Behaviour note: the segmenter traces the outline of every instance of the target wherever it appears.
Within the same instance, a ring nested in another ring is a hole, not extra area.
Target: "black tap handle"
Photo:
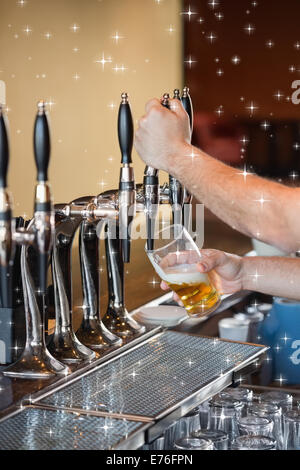
[[[134,129],[133,120],[129,103],[127,93],[122,93],[121,97],[122,101],[120,105],[118,117],[118,133],[119,143],[121,151],[122,157],[121,164],[128,164],[132,163],[132,159],[131,155],[133,146],[134,133]]]
[[[47,181],[48,179],[48,169],[50,157],[50,152],[51,148],[50,143],[50,135],[48,121],[45,108],[45,102],[41,100],[38,104],[38,111],[35,122],[34,131],[34,147],[35,159],[37,170],[37,178],[38,182]]]
[[[163,98],[161,102],[162,106],[166,107],[166,108],[170,109],[170,105],[169,101],[170,99],[170,95],[167,93],[166,92],[163,96]]]
[[[193,107],[191,98],[189,93],[189,89],[188,87],[184,87],[183,91],[182,98],[181,97],[182,104],[185,110],[189,116],[190,120],[190,124],[191,132],[193,129]]]
[[[7,128],[5,120],[5,116],[4,116],[2,107],[0,104],[0,188],[6,188],[7,184],[7,176],[9,160],[9,148]]]

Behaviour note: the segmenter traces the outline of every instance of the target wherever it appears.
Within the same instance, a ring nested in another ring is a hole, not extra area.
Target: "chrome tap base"
[[[53,357],[41,343],[39,346],[25,348],[23,353],[19,360],[6,368],[3,372],[4,376],[17,377],[29,379],[47,379],[58,374],[62,375],[66,375],[70,372],[69,368],[64,365]]]
[[[100,306],[99,302],[100,296],[100,290],[99,265],[100,261],[99,252],[99,233],[105,221],[100,221],[98,224],[85,221],[81,223],[79,240],[81,276],[82,277],[83,299],[84,308],[83,311],[83,319],[81,325],[76,333],[77,338],[85,345],[97,351],[113,347],[117,347],[122,345],[122,340],[107,329],[102,322],[100,316]],[[110,204],[114,209],[114,203],[109,195],[106,200],[106,205],[110,200]]]
[[[117,307],[109,306],[103,320],[104,325],[112,332],[116,335],[126,338],[129,337],[142,334],[146,331],[145,327],[137,323],[134,319],[130,317],[125,307],[123,306]]]
[[[110,332],[101,321],[97,318],[84,318],[79,329],[77,330],[76,335],[79,341],[90,348],[98,351],[112,347],[118,347],[122,345],[122,339]]]
[[[55,357],[59,358],[62,362],[67,363],[73,363],[85,361],[89,361],[93,360],[96,356],[95,352],[92,351],[78,340],[74,333],[72,328],[70,326],[66,327],[63,327],[56,331],[53,336],[48,346],[50,353]]]
[[[52,356],[46,348],[44,333],[44,315],[40,311],[35,294],[35,285],[30,270],[28,262],[28,247],[23,246],[21,253],[21,267],[24,301],[26,324],[26,335],[27,335],[25,348],[20,358],[13,364],[7,367],[2,373],[7,376],[33,379],[40,378],[38,379],[48,378],[57,374],[62,374],[66,375],[70,372],[68,368]],[[29,230],[33,225],[35,220],[32,220],[28,228]]]

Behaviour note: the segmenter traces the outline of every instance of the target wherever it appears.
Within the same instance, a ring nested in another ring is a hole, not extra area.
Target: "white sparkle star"
[[[73,75],[73,79],[76,81],[78,81],[80,78],[79,74],[77,72]]]
[[[297,178],[298,180],[299,174],[297,172],[293,171],[293,172],[289,174],[289,178],[293,180],[294,182]]]
[[[123,71],[127,70],[127,69],[123,64],[119,66],[117,65],[116,64],[114,68],[113,66],[113,70],[116,72],[120,72],[118,71],[125,72]]]
[[[300,43],[298,40],[294,45],[294,46],[298,51],[300,48]]]
[[[211,43],[213,43],[216,39],[217,41],[217,36],[214,32],[210,32],[206,37],[207,40]]]
[[[291,339],[291,338],[288,337],[286,332],[284,335],[285,336],[279,339],[285,342],[285,345],[287,341]]]
[[[108,107],[112,110],[116,108],[116,104],[113,102],[112,102],[108,104]]]
[[[32,28],[28,25],[26,25],[23,29],[23,31],[27,36],[31,34],[32,32]]]
[[[70,26],[70,30],[75,33],[76,33],[80,30],[80,26],[78,24],[74,23],[74,24]]]
[[[252,102],[247,106],[246,105],[246,109],[248,109],[249,110],[251,115],[257,110],[260,108],[257,106]]]
[[[102,69],[104,70],[104,68],[107,63],[111,63],[112,61],[111,57],[109,57],[105,58],[104,53],[102,53],[102,58],[100,59],[98,59],[94,62],[102,65]]]
[[[53,36],[51,32],[47,31],[49,32],[45,32],[43,36],[44,36],[44,38],[48,40],[52,38],[52,36]]]
[[[224,19],[224,14],[220,12],[216,13],[215,12],[215,17],[220,21]]]
[[[157,279],[153,278],[152,280],[147,283],[150,284],[151,284],[154,289],[156,285],[160,284],[159,280],[158,282]]]
[[[190,55],[187,60],[186,60],[183,62],[189,65],[189,68],[192,68],[192,65],[196,63],[197,63],[197,61],[193,59],[192,59],[191,55]]]
[[[296,71],[296,67],[294,65],[290,65],[292,66],[289,66],[289,71],[292,73]]]
[[[223,105],[220,105],[215,111],[215,112],[219,117],[224,114],[224,110]]]
[[[103,181],[103,179],[98,183],[102,188],[103,190],[103,187],[107,185],[107,183]]]
[[[297,142],[296,141],[293,145],[293,147],[295,150],[299,150],[300,146],[300,144]]]
[[[26,5],[27,1],[28,0],[19,0],[15,3],[17,3],[17,6],[22,7],[24,7]]]
[[[251,24],[247,24],[244,28],[244,31],[249,35],[253,34],[255,30],[255,26]]]
[[[182,14],[180,15],[184,15],[188,17],[188,18],[190,22],[191,17],[197,13],[195,11],[194,13],[191,9],[191,6],[189,6],[188,10],[180,13]]]
[[[280,386],[284,383],[282,382],[286,382],[286,378],[285,380],[281,374],[279,377],[274,380],[278,382],[279,382]]]
[[[255,200],[253,201],[256,202],[260,203],[261,207],[263,208],[263,207],[266,202],[270,202],[270,200],[268,200],[264,199],[264,198],[263,194],[260,198],[261,199]]]
[[[224,72],[223,69],[217,69],[216,74],[219,76],[223,76]]]
[[[263,121],[265,122],[261,123],[261,127],[265,130],[266,130],[270,127],[270,123],[267,121]]]
[[[245,183],[246,181],[248,176],[252,176],[254,174],[252,173],[247,171],[246,165],[245,164],[243,172],[238,172],[238,176],[239,175],[243,176]]]
[[[208,2],[208,6],[213,9],[217,8],[219,5],[219,0],[209,0]]]
[[[273,96],[279,101],[284,97],[284,95],[279,89]]]
[[[257,283],[259,278],[262,277],[263,277],[263,275],[258,273],[256,269],[256,272],[253,274],[249,275],[249,278],[250,276],[253,280],[253,282]]]
[[[173,25],[170,24],[168,28],[165,30],[170,34],[171,34],[175,32],[176,30]]]
[[[269,40],[266,42],[266,46],[269,48],[270,48],[274,47],[275,44],[273,40]]]
[[[245,136],[243,136],[240,140],[240,141],[244,146],[248,144],[249,143],[249,139]]]
[[[112,40],[113,38],[118,45],[118,42],[119,40],[125,38],[122,36],[118,34],[120,33],[116,32],[114,36],[112,36]]]
[[[241,61],[240,57],[236,55],[232,57],[231,61],[234,65],[238,65]]]
[[[75,53],[79,52],[79,48],[77,47],[75,47],[72,49],[74,53]]]

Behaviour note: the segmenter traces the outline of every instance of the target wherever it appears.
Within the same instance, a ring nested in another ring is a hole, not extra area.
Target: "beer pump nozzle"
[[[119,234],[121,241],[123,261],[127,264],[130,260],[130,248],[131,244],[130,225],[135,215],[135,189],[134,170],[130,165],[132,162],[131,152],[132,153],[134,130],[133,121],[127,93],[122,93],[121,98],[122,100],[119,108],[118,121],[118,135],[120,148],[122,157],[121,162],[122,166],[120,171],[119,194]]]
[[[35,191],[34,214],[34,222],[37,249],[38,253],[39,279],[39,288],[42,294],[46,293],[47,285],[47,274],[49,254],[52,246],[54,231],[54,216],[50,186],[48,182],[48,169],[50,157],[50,135],[48,121],[46,111],[46,105],[44,101],[39,101],[38,106],[38,110],[35,122],[34,131],[34,151],[37,170],[37,181]]]
[[[191,208],[192,196],[185,187],[184,189],[183,204],[183,208],[182,215],[184,224],[187,225],[187,228],[190,229],[192,215]],[[192,101],[190,96],[188,87],[184,87],[181,99],[182,104],[190,119],[191,136],[193,131],[193,108]]]
[[[12,231],[12,224],[11,201],[10,195],[7,189],[7,176],[9,161],[9,148],[7,127],[2,105],[0,105],[0,290],[1,308],[12,308],[12,262],[13,254]]]
[[[172,208],[173,219],[173,223],[181,223],[181,216],[183,204],[184,190],[180,182],[171,175],[169,175],[169,201]],[[180,101],[180,93],[179,89],[175,89],[173,99],[176,99]]]
[[[184,86],[181,100],[182,104],[190,119],[190,125],[191,133],[193,130],[193,107],[191,98],[189,92],[189,88]]]

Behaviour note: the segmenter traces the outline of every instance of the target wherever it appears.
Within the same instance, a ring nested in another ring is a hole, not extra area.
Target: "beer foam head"
[[[178,284],[176,285],[185,284],[197,284],[202,282],[207,283],[207,275],[199,272],[197,264],[181,264],[183,265],[168,266],[163,270],[161,269],[159,273],[162,279],[170,284]]]

